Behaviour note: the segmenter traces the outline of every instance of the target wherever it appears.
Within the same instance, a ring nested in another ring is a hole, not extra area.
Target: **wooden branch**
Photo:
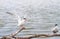
[[[51,37],[56,36],[60,36],[60,34],[36,34],[31,36],[28,38],[32,38],[41,37]]]
[[[34,34],[34,35],[27,37],[15,37],[15,39],[28,39],[40,37],[49,37],[60,36],[60,34]]]
[[[15,36],[24,29],[26,28],[22,27],[20,28],[22,29],[18,29],[16,32],[6,36],[4,36],[0,39],[11,39],[16,38],[13,36]]]
[[[14,39],[28,39],[40,37],[51,37],[56,36],[60,36],[60,34],[36,34],[34,35],[33,35],[29,37],[14,37]],[[1,38],[2,39],[13,39],[13,37],[9,37],[8,35],[8,37],[6,36]]]
[[[60,36],[60,34],[36,34],[34,35],[33,35],[29,37],[15,37],[15,39],[28,39],[40,37],[51,37],[56,36]]]
[[[10,35],[8,36],[14,37],[15,36],[20,32],[26,28],[22,27],[20,28],[22,29],[18,29],[15,33],[13,33]]]

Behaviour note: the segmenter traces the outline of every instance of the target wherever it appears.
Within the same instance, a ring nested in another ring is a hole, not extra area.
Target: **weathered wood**
[[[32,38],[26,37],[15,37],[15,39],[30,39]]]
[[[25,29],[25,27],[21,27],[21,29],[19,29],[15,32],[10,34],[9,36],[12,37],[16,36],[18,33]]]
[[[16,37],[16,39],[28,39],[40,37],[49,37],[60,36],[60,34],[37,34],[33,35],[29,37]]]
[[[40,37],[51,37],[56,36],[60,36],[60,34],[37,34],[27,37],[13,37],[5,36],[0,39],[28,39]]]
[[[15,39],[9,36],[4,36],[1,38],[0,39]]]
[[[28,38],[32,38],[41,37],[51,37],[56,36],[60,36],[60,34],[36,34],[31,36]]]
[[[13,36],[15,36],[24,29],[25,29],[25,27],[21,27],[21,29],[19,29],[15,32],[10,34],[11,35],[4,36],[0,39],[14,39],[15,37]]]

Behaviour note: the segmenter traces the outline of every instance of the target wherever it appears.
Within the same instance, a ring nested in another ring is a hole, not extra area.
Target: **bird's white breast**
[[[57,30],[58,30],[58,26],[57,26],[53,28],[52,31]]]
[[[18,20],[18,26],[23,25],[25,22],[25,20]]]

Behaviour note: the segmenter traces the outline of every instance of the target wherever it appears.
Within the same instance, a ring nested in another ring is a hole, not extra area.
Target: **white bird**
[[[18,16],[18,26],[23,26],[25,24],[26,20],[26,18],[21,19],[18,15],[17,18]]]
[[[58,27],[56,23],[55,26],[52,30],[53,33],[57,33],[58,31]]]
[[[18,26],[21,26],[22,27],[26,21],[28,19],[25,18],[21,19],[21,17],[15,13],[13,14],[9,12],[7,12],[8,14],[16,16],[18,21]]]

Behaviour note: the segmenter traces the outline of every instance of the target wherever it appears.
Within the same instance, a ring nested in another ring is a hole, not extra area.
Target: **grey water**
[[[60,27],[60,0],[0,0],[0,37],[11,34],[12,33],[16,31],[18,30],[16,29],[20,28],[16,25],[18,24],[17,20],[18,20],[16,16],[13,16],[9,14],[6,13],[9,12],[10,12],[14,14],[16,14],[14,13],[18,14],[22,19],[25,15],[28,20],[24,25],[27,29],[26,29],[16,35],[17,36],[25,37],[26,36],[30,36],[30,34],[52,34],[51,28],[52,29],[56,23],[57,24],[58,24],[59,29]],[[60,39],[60,37],[52,37],[42,38],[38,37],[40,38],[31,38],[34,39]],[[59,31],[58,33],[60,33]],[[59,30],[60,32],[60,29]]]

